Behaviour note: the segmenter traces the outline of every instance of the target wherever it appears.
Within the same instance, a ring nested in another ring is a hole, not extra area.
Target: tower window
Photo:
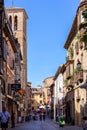
[[[11,27],[12,25],[12,17],[10,15],[9,20]]]
[[[84,22],[84,17],[83,19],[82,10],[81,12],[81,23]]]
[[[18,22],[17,16],[15,16],[14,23],[14,30],[17,30]]]

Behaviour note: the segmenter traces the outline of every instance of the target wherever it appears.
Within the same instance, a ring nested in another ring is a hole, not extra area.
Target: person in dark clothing
[[[14,112],[12,110],[11,119],[11,123],[13,129],[15,126],[15,119]]]
[[[39,118],[40,116],[40,121],[42,121],[42,113],[40,112]]]
[[[2,130],[6,130],[8,127],[8,122],[10,117],[10,113],[8,111],[7,112],[5,107],[4,106],[1,113],[0,112],[1,122],[1,126]]]
[[[43,119],[45,122],[45,110],[43,113]]]

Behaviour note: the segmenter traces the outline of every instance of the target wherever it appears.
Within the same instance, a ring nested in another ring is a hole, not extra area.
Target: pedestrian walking
[[[40,112],[39,118],[40,116],[40,121],[42,121],[42,112]]]
[[[43,113],[43,119],[45,122],[45,110]]]
[[[7,112],[5,107],[4,106],[1,113],[0,112],[1,122],[1,126],[2,130],[6,130],[8,127],[8,122],[10,117],[10,113],[8,111]]]
[[[13,111],[12,110],[11,117],[11,127],[14,128],[15,126],[15,116]]]

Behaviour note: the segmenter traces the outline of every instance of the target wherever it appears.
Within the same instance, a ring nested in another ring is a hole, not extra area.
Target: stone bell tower
[[[80,3],[85,1],[86,3],[87,0],[80,0]]]
[[[10,8],[5,9],[7,10],[8,18],[12,27],[12,29],[14,33],[15,37],[19,38],[18,39],[18,41],[20,45],[22,56],[23,59],[21,65],[21,88],[25,89],[27,82],[27,38],[26,29],[27,23],[26,25],[28,17],[25,10],[22,8],[12,7]]]
[[[15,36],[18,40],[18,42],[20,45],[21,52],[22,56],[21,68],[21,72],[20,76],[21,74],[20,78],[21,76],[20,82],[21,80],[21,86],[22,90],[26,90],[27,84],[27,32],[26,34],[27,21],[28,17],[26,13],[25,9],[21,8],[14,7],[10,8],[5,9],[7,10],[8,18],[12,28],[13,32]],[[26,95],[23,97],[23,100],[21,104],[22,104],[21,111],[21,116],[24,116],[26,112],[27,108]]]

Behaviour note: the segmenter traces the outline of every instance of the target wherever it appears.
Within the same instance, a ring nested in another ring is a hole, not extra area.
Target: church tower
[[[25,10],[23,8],[19,8],[13,7],[11,8],[7,8],[6,11],[7,9],[8,18],[12,27],[12,29],[16,38],[18,38],[18,41],[20,45],[21,49],[22,57],[23,59],[21,65],[21,88],[25,89],[27,82],[27,35],[26,31],[27,21],[28,17]]]
[[[80,4],[82,2],[87,2],[87,0],[80,0]]]

